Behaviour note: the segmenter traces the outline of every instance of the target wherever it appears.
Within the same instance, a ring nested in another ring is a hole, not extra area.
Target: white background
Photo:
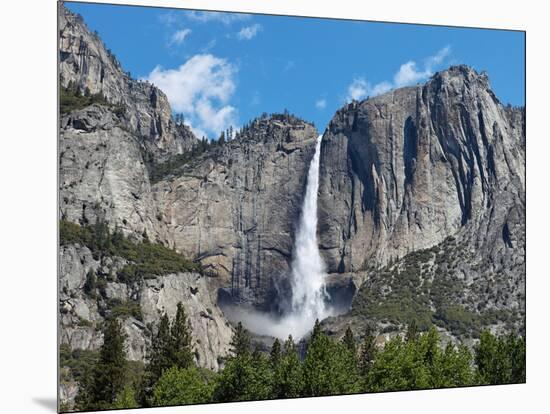
[[[0,2],[0,177],[1,181],[0,200],[0,358],[0,411],[8,413],[55,412],[56,384],[56,38],[56,0],[9,0]],[[331,412],[389,412],[456,413],[489,411],[498,413],[541,412],[547,404],[550,343],[547,304],[549,283],[546,257],[548,228],[549,135],[547,129],[549,114],[548,92],[549,14],[542,9],[545,2],[460,0],[451,2],[439,0],[395,0],[364,2],[349,0],[155,0],[129,0],[133,4],[160,5],[182,7],[409,22],[523,29],[527,30],[527,171],[528,175],[527,348],[527,385],[521,385],[290,400],[284,401],[224,404],[136,411],[140,413],[214,413]]]

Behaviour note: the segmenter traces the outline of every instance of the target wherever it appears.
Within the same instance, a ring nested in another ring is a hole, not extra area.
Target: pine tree
[[[352,331],[350,327],[348,326],[342,339],[342,343],[345,347],[350,353],[353,357],[355,360],[357,355],[357,351],[355,339]]]
[[[277,368],[281,360],[281,347],[279,339],[275,339],[275,340],[272,346],[270,354],[270,362],[273,369]]]
[[[418,330],[416,322],[417,321],[413,319],[409,324],[407,329],[406,338],[405,338],[407,342],[415,341],[418,339],[419,333],[418,335]]]
[[[176,367],[172,367],[164,373],[155,385],[152,394],[152,406],[166,406],[188,404],[207,403],[212,401],[212,386],[206,382],[198,368],[192,367],[185,369],[179,369]]]
[[[86,276],[86,280],[83,288],[85,293],[92,297],[95,297],[95,291],[97,286],[97,282],[96,275],[93,269],[91,269],[87,272]]]
[[[172,366],[172,361],[171,357],[172,351],[172,341],[170,333],[170,323],[167,314],[162,314],[156,336],[152,339],[151,350],[147,370],[150,375],[150,379],[152,383],[156,382],[164,372]]]
[[[251,373],[249,381],[247,385],[247,399],[256,400],[267,399],[271,397],[272,393],[272,382],[273,372],[270,360],[256,347],[251,356]]]
[[[106,322],[103,333],[104,337],[104,341],[100,350],[99,361],[93,370],[91,378],[87,381],[82,382],[77,401],[78,409],[87,410],[105,409],[110,408],[116,400],[118,395],[122,392],[126,384],[125,376],[127,365],[125,347],[126,336],[119,322],[115,319],[111,319]]]
[[[361,375],[365,380],[367,376],[374,361],[376,352],[375,337],[372,333],[371,329],[367,328],[366,332],[364,337],[359,360],[359,370]]]
[[[250,336],[247,330],[243,326],[241,322],[239,322],[235,330],[234,334],[230,343],[230,351],[233,357],[245,356],[250,354]]]
[[[308,346],[307,353],[303,366],[304,372],[304,393],[308,396],[337,395],[337,394],[357,392],[360,388],[360,383],[355,364],[348,350],[340,343],[335,342],[322,332],[318,321],[316,321]]]
[[[480,337],[480,341],[475,350],[475,360],[477,368],[477,381],[481,384],[496,384],[519,383],[525,382],[525,341],[513,335],[506,337],[497,338],[489,332],[483,332]]]
[[[172,350],[170,354],[172,365],[182,369],[188,368],[192,366],[194,362],[193,356],[191,331],[183,305],[180,301],[177,305],[177,312],[171,328],[171,346]]]
[[[524,383],[526,380],[526,346],[524,338],[519,337],[511,333],[506,340],[506,344],[507,352],[510,358],[511,364],[510,383]]]
[[[106,402],[110,404],[114,402],[118,394],[123,390],[125,383],[126,356],[125,347],[126,334],[122,331],[122,327],[117,319],[112,319],[107,322],[104,334],[104,342],[101,348],[100,353],[99,372],[94,385],[94,389],[97,400]]]
[[[133,389],[130,385],[126,385],[123,389],[117,396],[114,402],[110,408],[119,409],[138,408],[139,406],[136,401],[135,395],[135,391]]]
[[[296,346],[291,335],[285,342],[279,363],[274,371],[273,377],[273,398],[293,398],[301,396],[303,391],[303,375],[302,366],[298,354]]]
[[[250,350],[250,338],[248,333],[239,322],[234,332],[231,343],[230,355],[223,370],[217,378],[216,385],[214,391],[214,399],[219,402],[238,401],[261,399],[269,398],[271,394],[271,371],[269,361],[256,349],[251,355]]]
[[[310,343],[311,342],[320,335],[322,334],[320,323],[318,319],[316,319],[314,325],[310,339]]]

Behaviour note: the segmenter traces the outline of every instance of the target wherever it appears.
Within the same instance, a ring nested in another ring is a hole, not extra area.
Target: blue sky
[[[174,111],[183,113],[198,135],[214,137],[230,125],[237,128],[262,113],[280,112],[286,110],[314,123],[321,133],[337,109],[351,98],[362,99],[396,87],[424,82],[433,72],[444,69],[452,64],[465,63],[480,71],[487,71],[494,91],[502,102],[524,106],[524,34],[520,32],[306,18],[221,13],[124,6],[77,3],[65,3],[70,9],[81,14],[91,30],[97,30],[105,43],[115,54],[124,68],[135,77],[152,81],[167,94]]]

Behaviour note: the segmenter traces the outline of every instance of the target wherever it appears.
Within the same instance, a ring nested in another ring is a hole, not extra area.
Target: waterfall
[[[326,293],[324,276],[325,278],[324,264],[318,247],[317,232],[317,203],[319,180],[320,151],[322,136],[320,135],[317,140],[314,156],[309,167],[305,196],[303,201],[300,219],[295,241],[294,254],[292,265],[292,314],[303,321],[307,326],[311,327],[316,319],[322,319],[328,315],[325,303]]]
[[[258,334],[274,336],[284,340],[290,334],[296,339],[300,339],[311,330],[316,319],[321,320],[331,315],[331,310],[326,306],[325,301],[328,297],[325,287],[325,277],[324,264],[319,251],[317,236],[317,200],[319,181],[320,151],[322,136],[317,138],[314,156],[310,164],[307,177],[306,189],[294,244],[293,260],[291,266],[291,276],[292,298],[289,308],[283,317],[277,318],[272,315],[255,312],[250,310],[244,311],[236,307],[226,307],[223,312],[233,320],[239,320],[249,329]]]

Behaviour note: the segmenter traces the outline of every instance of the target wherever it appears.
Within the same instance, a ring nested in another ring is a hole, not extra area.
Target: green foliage
[[[60,401],[59,404],[58,410],[60,413],[64,413],[69,412],[71,411],[69,403],[66,401]]]
[[[486,331],[481,334],[479,343],[475,349],[475,360],[477,367],[477,378],[480,384],[496,384],[519,383],[525,382],[525,340],[514,335],[498,338]]]
[[[316,322],[308,347],[306,356],[303,367],[304,383],[304,395],[311,396],[317,396],[352,393],[360,391],[360,380],[354,358],[345,346],[330,339],[327,335],[320,331],[318,322]]]
[[[175,155],[163,162],[157,162],[146,155],[144,156],[148,170],[151,183],[155,183],[175,172],[199,157],[203,154],[217,147],[218,143],[215,141],[209,141],[204,137],[194,145],[192,149],[181,154]]]
[[[272,346],[270,353],[270,362],[273,369],[277,368],[281,360],[281,345],[279,339],[276,338]]]
[[[273,378],[273,383],[272,396],[275,398],[293,398],[301,396],[304,384],[302,366],[292,336],[290,336],[285,342],[283,351],[280,358],[279,362],[274,369]]]
[[[356,357],[357,353],[356,341],[355,340],[354,335],[350,327],[348,326],[342,339],[342,344],[354,358]]]
[[[382,350],[377,353],[375,360],[367,375],[367,390],[375,392],[384,391],[393,391],[462,386],[472,384],[473,379],[471,367],[471,353],[464,347],[456,348],[449,344],[443,352],[439,345],[439,336],[433,327],[426,333],[420,336],[415,340],[404,341],[398,336],[389,341]]]
[[[126,385],[123,389],[117,396],[114,402],[110,408],[117,409],[140,408],[136,400],[135,391],[130,385]]]
[[[93,325],[94,324],[90,321],[81,317],[79,317],[78,320],[78,326],[85,327],[92,327]]]
[[[214,393],[214,400],[220,402],[253,400],[270,398],[272,394],[272,360],[265,356],[256,349],[251,355],[250,350],[250,336],[247,330],[239,322],[233,334],[231,344],[230,355],[223,370],[217,378]]]
[[[250,355],[250,351],[230,358],[229,358],[223,370],[217,378],[214,391],[214,400],[220,402],[266,399],[270,398],[272,394],[272,372],[269,359],[258,351]]]
[[[250,353],[250,336],[247,330],[243,326],[241,322],[238,322],[237,326],[234,332],[230,345],[231,347],[230,352],[234,357],[245,356]]]
[[[408,326],[406,335],[405,340],[408,342],[417,340],[419,335],[417,325],[415,320],[413,319],[409,325]]]
[[[192,342],[191,329],[182,303],[180,301],[177,305],[177,310],[175,318],[171,327],[171,341],[172,363],[175,366],[181,369],[185,369],[191,367],[194,361],[193,356]]]
[[[170,325],[169,319],[166,313],[162,315],[156,334],[152,339],[151,343],[151,347],[148,353],[148,362],[143,382],[143,387],[140,399],[145,403],[154,404],[154,397],[152,394],[154,385],[169,369],[174,368],[182,370],[193,368],[194,364],[192,344],[192,334],[183,305],[180,301],[177,306],[176,316]]]
[[[212,401],[212,384],[207,382],[196,367],[180,368],[173,366],[163,374],[155,385],[153,391],[152,406],[164,406],[206,403]]]
[[[89,227],[82,227],[75,223],[64,220],[60,220],[59,223],[60,241],[61,245],[65,246],[73,244],[79,244],[87,246],[91,245],[92,235]]]
[[[86,280],[83,288],[85,293],[92,297],[95,296],[95,291],[97,287],[97,280],[95,272],[91,268],[86,275]]]
[[[370,329],[367,329],[365,333],[362,346],[358,364],[359,372],[363,379],[365,381],[372,366],[374,362],[376,355],[376,338]]]
[[[120,301],[116,299],[109,301],[110,310],[110,317],[119,318],[133,317],[138,320],[143,321],[142,311],[139,302],[133,301],[134,300]]]
[[[432,387],[437,388],[463,386],[474,385],[474,374],[471,366],[472,356],[468,348],[464,346],[456,347],[449,343],[445,348],[444,352],[438,352],[434,366],[431,372],[432,378]]]
[[[60,87],[60,110],[62,114],[68,113],[74,110],[82,109],[93,104],[97,104],[107,106],[111,106],[110,104],[101,93],[94,94],[90,94],[88,89],[84,94],[79,93],[75,87]]]
[[[118,272],[118,279],[123,282],[129,283],[158,275],[180,272],[195,272],[202,273],[201,266],[187,259],[175,251],[160,244],[152,243],[146,239],[140,242],[134,242],[125,237],[116,229],[112,234],[106,222],[97,221],[93,226],[88,225],[82,226],[61,219],[59,228],[61,245],[79,244],[89,247],[96,259],[106,256],[111,257],[116,256],[121,257],[131,262]]]
[[[191,333],[183,307],[180,303],[172,324],[165,313],[162,317],[149,353],[150,357],[142,383],[142,364],[126,362],[124,352],[124,335],[119,324],[112,318],[104,327],[105,342],[98,354],[87,351],[72,351],[65,345],[60,348],[61,367],[69,367],[80,385],[76,409],[132,408],[141,405],[161,406],[213,402],[222,402],[346,394],[365,391],[372,392],[425,389],[483,384],[516,383],[525,381],[525,340],[514,335],[499,338],[484,332],[476,349],[474,366],[471,352],[464,346],[456,346],[450,343],[442,348],[437,330],[433,327],[424,333],[417,333],[414,322],[410,324],[406,341],[397,335],[378,350],[375,345],[375,337],[371,329],[366,330],[358,358],[353,332],[348,328],[341,341],[335,341],[322,332],[320,323],[316,321],[307,348],[305,359],[301,361],[291,335],[282,347],[277,339],[268,355],[258,351],[250,352],[250,335],[240,324],[235,329],[230,354],[223,369],[217,374],[195,367],[192,360]],[[138,400],[135,392],[140,389]]]
[[[85,410],[109,409],[116,401],[117,397],[123,390],[126,384],[126,371],[127,365],[125,349],[125,341],[126,337],[119,322],[115,319],[109,319],[105,325],[103,333],[104,335],[104,341],[99,353],[99,359],[92,371],[91,376],[82,378],[80,382],[80,389],[76,401],[78,409]]]
[[[68,344],[63,344],[60,346],[59,357],[59,361],[60,367],[66,367],[70,368],[71,375],[74,380],[78,382],[83,378],[91,375],[92,370],[99,358],[99,352],[79,349],[71,350]]]
[[[163,314],[160,320],[156,335],[152,340],[151,349],[149,353],[149,362],[146,368],[152,383],[156,382],[162,375],[165,371],[172,367],[172,356],[173,352],[172,343],[172,339],[170,333],[170,322],[167,314]]]
[[[465,265],[479,272],[479,268],[487,268],[486,264],[469,265],[469,252],[452,237],[448,237],[441,244],[428,249],[416,251],[408,254],[396,262],[392,261],[382,269],[368,269],[370,276],[353,299],[352,314],[367,315],[372,319],[390,324],[387,330],[414,322],[418,332],[424,332],[434,324],[451,332],[456,336],[475,338],[488,326],[501,322],[505,322],[507,327],[513,327],[517,320],[517,312],[510,310],[481,309],[479,302],[484,297],[479,293],[463,302],[459,302],[456,298],[464,298],[463,292],[470,290],[462,276]],[[459,265],[463,267],[460,273],[455,270]],[[484,290],[490,289],[487,285]]]

